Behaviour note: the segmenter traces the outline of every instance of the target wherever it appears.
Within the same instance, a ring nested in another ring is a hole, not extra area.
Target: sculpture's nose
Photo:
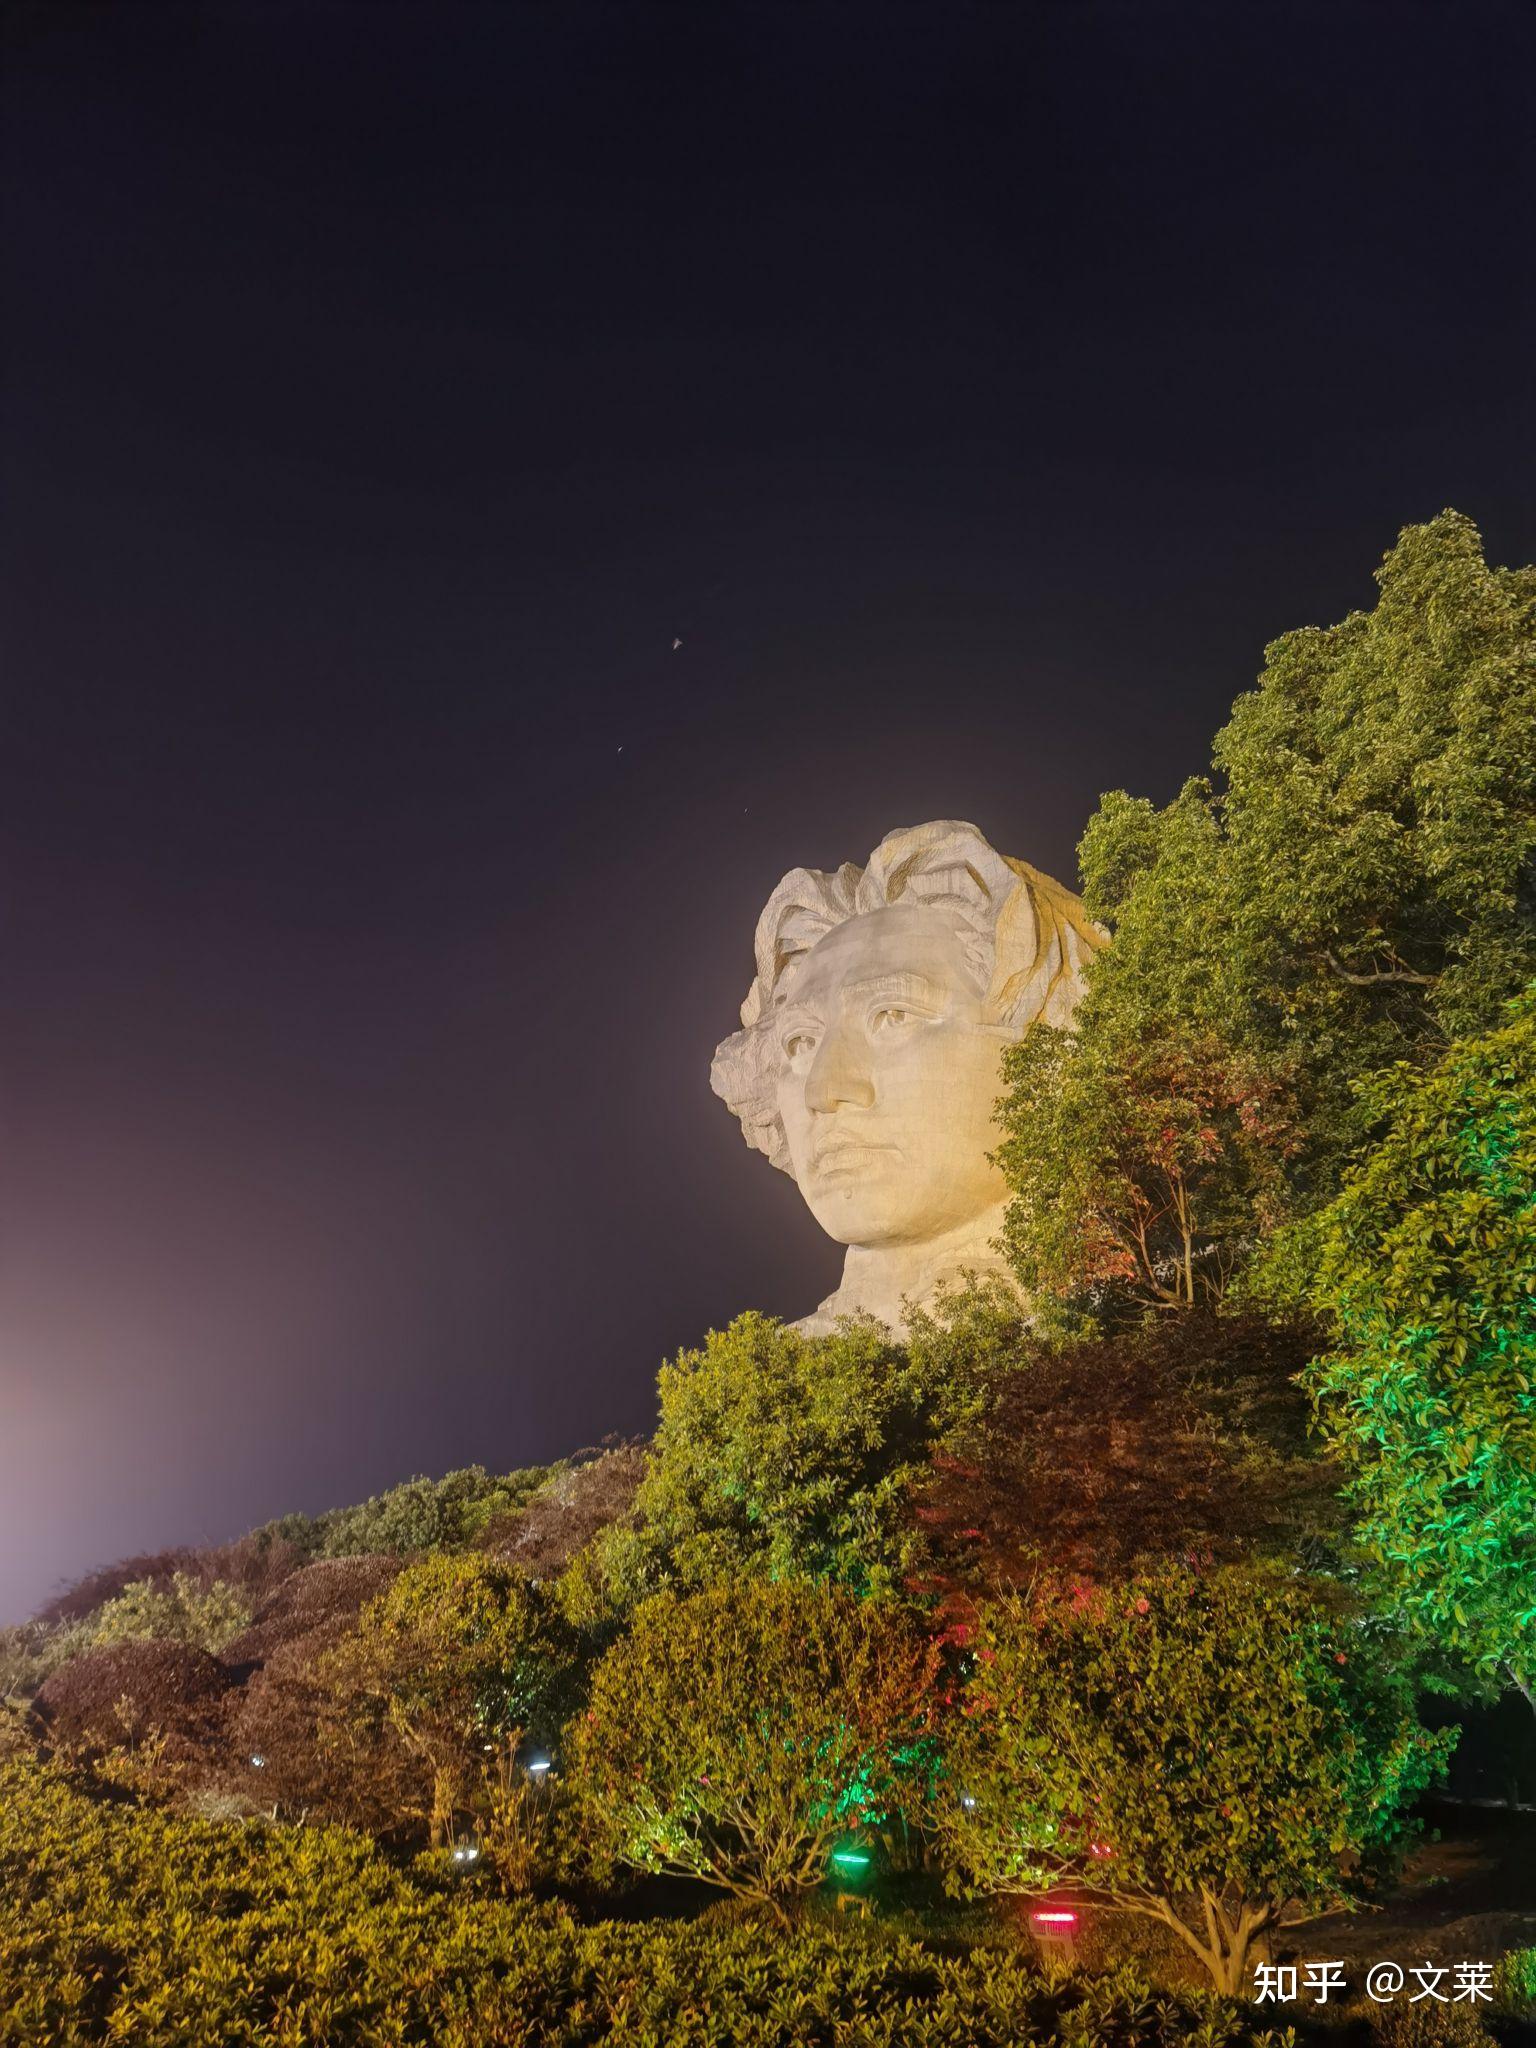
[[[805,1097],[807,1108],[828,1114],[845,1104],[865,1108],[873,1107],[875,1092],[871,1079],[849,1032],[834,1025],[821,1042],[806,1079]]]

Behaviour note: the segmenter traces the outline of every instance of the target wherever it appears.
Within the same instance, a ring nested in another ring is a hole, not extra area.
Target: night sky
[[[0,745],[0,1622],[97,1562],[361,1498],[415,1472],[537,1461],[652,1422],[657,1362],[745,1307],[800,1314],[834,1284],[841,1257],[708,1091],[708,1059],[748,987],[754,917],[787,867],[861,861],[891,827],[954,815],[1062,878],[1101,790],[1171,796],[1280,631],[1371,602],[1371,571],[1401,525],[1453,504],[1478,519],[1496,561],[1536,557],[1531,105],[1536,10],[1526,4],[882,5],[11,5],[4,83],[3,741]]]

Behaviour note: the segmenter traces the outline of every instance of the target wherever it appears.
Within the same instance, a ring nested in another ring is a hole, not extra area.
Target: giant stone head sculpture
[[[711,1085],[740,1119],[747,1142],[792,1176],[819,1224],[847,1249],[842,1285],[797,1327],[813,1332],[832,1328],[838,1316],[862,1310],[900,1329],[906,1303],[922,1305],[965,1273],[1002,1274],[992,1243],[1001,1228],[1006,1189],[988,1156],[999,1141],[994,1119],[1002,1051],[1038,1021],[1065,1027],[1083,991],[1083,966],[1105,937],[1073,894],[1024,862],[1002,857],[970,823],[943,820],[889,834],[862,868],[847,863],[834,874],[797,868],[775,888],[757,924],[755,979],[741,1010],[742,1028],[717,1047]]]

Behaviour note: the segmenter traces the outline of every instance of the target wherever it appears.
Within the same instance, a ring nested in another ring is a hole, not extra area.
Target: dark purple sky
[[[141,5],[12,5],[6,14],[0,980],[0,1621],[104,1559],[359,1498],[416,1471],[529,1462],[650,1422],[657,1361],[745,1306],[799,1313],[831,1285],[838,1257],[707,1089],[708,1058],[747,988],[754,916],[786,867],[861,859],[892,826],[954,814],[1064,878],[1095,797],[1113,785],[1168,798],[1279,631],[1371,601],[1370,571],[1402,523],[1459,505],[1503,561],[1536,555],[1530,118],[1536,15],[1527,4],[897,5]]]

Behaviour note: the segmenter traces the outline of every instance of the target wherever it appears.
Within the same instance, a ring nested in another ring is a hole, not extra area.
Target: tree
[[[1111,1288],[1157,1264],[1125,1246],[1125,1202],[1101,1203],[1105,1134],[1142,1129],[1145,1104],[1158,1098],[1161,1053],[1235,1063],[1228,1104],[1259,1094],[1260,1114],[1296,1128],[1280,1180],[1255,1187],[1260,1228],[1327,1203],[1365,1129],[1353,1083],[1399,1060],[1427,1066],[1454,1036],[1494,1026],[1501,1006],[1536,974],[1536,569],[1489,569],[1475,525],[1453,511],[1403,532],[1378,573],[1378,604],[1330,629],[1303,628],[1272,643],[1257,689],[1240,697],[1214,745],[1212,778],[1193,778],[1164,809],[1119,790],[1105,795],[1078,848],[1085,905],[1113,938],[1095,962],[1060,1073],[1016,1065],[1008,1130],[1015,1139],[1050,1108],[1035,1080],[1061,1079],[1072,1110],[1023,1155],[1011,1237],[1049,1291],[1067,1293],[1085,1278],[1066,1230],[1051,1231],[1053,1189],[1092,1223],[1098,1277]],[[1234,1166],[1237,1180],[1203,1232],[1221,1269],[1244,1261],[1258,1232],[1242,1215],[1243,1177],[1256,1162],[1241,1145],[1199,1161],[1204,1174]],[[1129,1267],[1105,1274],[1116,1245]]]
[[[1362,1092],[1362,1105],[1376,1121],[1376,1144],[1326,1211],[1275,1245],[1263,1276],[1273,1290],[1304,1299],[1330,1323],[1335,1342],[1308,1374],[1318,1420],[1347,1472],[1361,1540],[1378,1567],[1385,1595],[1429,1638],[1471,1662],[1483,1674],[1505,1673],[1536,1707],[1536,994],[1535,988],[1510,1006],[1502,1026],[1455,1043],[1427,1075],[1401,1063]]]
[[[904,1506],[909,1485],[924,1470],[929,1447],[975,1398],[989,1343],[973,1331],[989,1312],[968,1301],[949,1319],[922,1319],[905,1346],[873,1322],[851,1322],[833,1336],[807,1337],[766,1316],[748,1313],[660,1371],[661,1418],[630,1522],[599,1537],[595,1561],[612,1599],[624,1606],[661,1587],[696,1589],[729,1572],[835,1580],[862,1590],[890,1590],[905,1575],[917,1540]]]
[[[638,1608],[631,1631],[609,1650],[594,1673],[588,1709],[575,1728],[575,1769],[598,1831],[617,1858],[642,1869],[687,1874],[783,1913],[788,1900],[823,1880],[836,1841],[917,1814],[933,1759],[940,1676],[939,1653],[896,1605],[798,1581],[737,1580],[686,1596],[659,1594]]]
[[[938,1823],[956,1862],[955,1887],[973,1893],[1039,1891],[1064,1877],[1172,1930],[1229,1996],[1244,1990],[1250,1949],[1259,1935],[1349,1902],[1345,1863],[1383,1852],[1406,1830],[1405,1810],[1442,1765],[1456,1731],[1431,1736],[1416,1723],[1405,1684],[1362,1663],[1365,1643],[1294,1579],[1243,1567],[1202,1573],[1171,1567],[1098,1593],[1043,1580],[1024,1597],[982,1611],[973,1640],[973,1673],[946,1748],[947,1781]]]
[[[363,1609],[355,1636],[335,1653],[330,1680],[340,1692],[363,1696],[382,1712],[403,1744],[424,1763],[431,1777],[430,1836],[433,1847],[445,1845],[480,1770],[479,1759],[511,1730],[552,1744],[575,1695],[575,1648],[551,1593],[487,1555],[438,1553],[406,1567],[385,1592]]]
[[[1013,1192],[1002,1241],[1023,1284],[1049,1319],[1053,1305],[1113,1291],[1139,1309],[1184,1310],[1220,1301],[1242,1247],[1284,1213],[1287,1162],[1300,1144],[1284,1069],[1234,1050],[1211,1032],[1174,1033],[1148,1024],[1123,1043],[1105,1030],[1081,1036],[1039,1027],[1005,1055],[1004,1141],[996,1155]]]
[[[954,1592],[1019,1588],[1045,1570],[1098,1579],[1122,1577],[1150,1561],[1197,1558],[1227,1561],[1267,1555],[1316,1566],[1326,1561],[1343,1531],[1337,1474],[1309,1442],[1307,1399],[1294,1381],[1316,1345],[1315,1325],[1277,1326],[1259,1317],[1192,1313],[1092,1340],[1026,1342],[997,1379],[987,1413],[932,1456],[932,1478],[914,1509],[933,1551],[939,1585]]]

